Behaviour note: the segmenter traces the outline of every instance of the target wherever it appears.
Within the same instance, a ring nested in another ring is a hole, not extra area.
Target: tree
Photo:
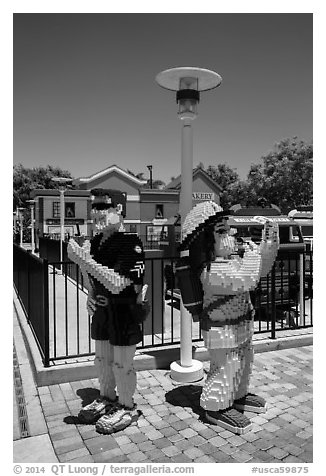
[[[285,139],[275,145],[273,150],[266,155],[262,157],[263,164],[252,164],[247,177],[247,205],[257,205],[257,201],[261,198],[265,198],[269,203],[273,203],[280,207],[283,213],[287,214],[289,210],[293,209],[300,205],[308,205],[312,203],[313,193],[313,148],[312,143],[307,143],[295,137],[291,139]]]
[[[26,201],[30,199],[30,194],[33,189],[56,189],[59,185],[51,180],[54,177],[67,177],[72,178],[71,173],[58,167],[49,166],[43,167],[26,168],[22,164],[14,165],[13,172],[13,204],[14,210],[18,207],[28,207]]]
[[[223,209],[226,209],[233,205],[237,203],[242,199],[245,194],[245,185],[241,181],[237,172],[225,163],[221,164],[216,165],[218,166],[209,165],[206,170],[208,174],[222,189],[220,196],[220,203]],[[204,169],[202,162],[199,166]]]

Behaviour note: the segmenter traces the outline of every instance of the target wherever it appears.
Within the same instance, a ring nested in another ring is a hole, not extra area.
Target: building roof
[[[35,189],[30,192],[30,197],[33,198],[40,196],[57,196],[61,195],[59,189]],[[90,195],[89,191],[87,190],[66,189],[64,192],[65,197],[66,196],[83,197],[89,197]]]
[[[216,183],[209,175],[207,172],[200,167],[196,167],[193,171],[193,180],[199,176],[201,176],[205,180],[209,182],[210,186],[214,187],[218,192],[221,192],[222,190],[221,186]],[[179,190],[181,187],[181,173],[180,175],[171,181],[165,188],[166,189],[175,189]]]
[[[81,177],[74,180],[73,179],[73,184],[77,186],[83,183],[87,183],[91,182],[96,179],[102,178],[106,175],[116,172],[131,181],[135,183],[136,185],[141,186],[147,183],[147,180],[143,180],[139,179],[132,174],[128,172],[116,165],[112,165],[88,177]]]

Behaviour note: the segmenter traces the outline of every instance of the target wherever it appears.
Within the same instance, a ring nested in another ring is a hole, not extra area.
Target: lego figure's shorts
[[[230,325],[220,326],[216,327],[212,326],[209,331],[202,330],[203,337],[206,348],[211,349],[228,349],[235,348],[252,338],[254,330],[253,320],[245,320],[236,325]]]

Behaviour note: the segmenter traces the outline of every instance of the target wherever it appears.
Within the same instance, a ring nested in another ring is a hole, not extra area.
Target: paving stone
[[[296,456],[292,455],[290,455],[288,456],[282,460],[282,462],[287,463],[302,463],[302,460]]]
[[[137,463],[147,461],[147,457],[146,454],[141,451],[136,451],[138,452],[133,452],[128,454],[128,459],[133,463]]]
[[[212,431],[206,426],[208,425],[201,422],[202,421],[194,420],[194,417],[188,426],[199,433],[203,431],[205,431],[204,432],[208,430]],[[193,417],[197,416],[198,415],[193,415]]]
[[[52,442],[53,444],[54,449],[57,455],[68,453],[75,450],[80,449],[84,447],[84,445],[83,441],[80,436],[76,437],[75,436],[71,438],[66,438],[62,440]]]
[[[180,431],[180,435],[185,438],[189,438],[193,436],[197,435],[197,432],[190,428],[186,428],[186,429]]]
[[[268,448],[267,453],[276,458],[281,460],[289,455],[289,453],[280,448],[274,447],[273,447],[269,449]]]
[[[172,427],[171,426],[164,428],[160,429],[161,434],[167,437],[173,435],[177,433],[177,431]]]
[[[238,450],[232,454],[232,458],[233,458],[240,463],[245,463],[250,461],[251,459],[252,461],[252,454],[247,453],[246,451]]]
[[[193,445],[194,446],[200,446],[208,441],[200,435],[196,435],[188,439],[189,443]]]
[[[268,452],[262,450],[258,450],[258,451],[252,454],[252,458],[251,463],[257,462],[261,462],[266,463],[274,461],[276,459],[271,455],[267,453]],[[278,460],[277,460],[278,462],[280,461]]]
[[[130,453],[138,451],[138,448],[136,444],[134,443],[127,443],[129,444],[125,444],[121,446],[120,447],[121,451],[126,455],[128,455]]]
[[[237,447],[242,445],[246,442],[245,441],[242,437],[237,435],[233,435],[227,439],[229,444],[230,444]]]
[[[227,463],[231,462],[232,459],[230,455],[222,451],[218,450],[213,453],[210,454],[210,458],[211,457],[218,463]]]
[[[241,447],[241,451],[247,452],[248,453],[252,455],[253,453],[257,451],[257,447],[252,443],[248,442],[246,443],[244,443]]]
[[[167,437],[172,443],[174,443],[178,441],[183,440],[184,438],[181,434],[177,433],[172,435],[171,435]]]
[[[66,428],[60,431],[51,432],[50,435],[51,435],[51,439],[53,442],[58,441],[60,441],[66,439],[66,438],[75,436],[79,438],[80,438],[80,435],[78,431],[75,427],[71,427],[73,428]]]
[[[90,456],[90,454],[87,448],[83,447],[60,455],[60,462],[71,462],[77,459],[81,458],[85,456]],[[92,460],[93,462],[93,457]]]
[[[92,455],[112,449],[118,447],[118,444],[112,436],[113,435],[102,435],[84,441],[84,442]]]
[[[265,424],[264,423],[263,428],[266,430],[270,432],[275,432],[279,430],[280,428],[280,427],[272,422],[269,422]]]
[[[69,463],[94,463],[94,459],[92,455],[89,454],[84,456],[79,456],[73,459],[69,460]],[[59,459],[60,462],[66,462],[61,460],[61,459],[62,454]]]
[[[162,438],[164,436],[160,431],[153,429],[149,429],[151,430],[146,430],[146,433],[145,433],[148,439],[153,441],[153,440]]]
[[[106,451],[99,453],[93,455],[94,461],[95,463],[110,462],[115,457],[124,455],[120,448],[113,448]]]
[[[171,423],[172,428],[173,428],[178,431],[185,430],[183,429],[189,428],[189,425],[184,421],[176,421]],[[193,430],[195,431],[194,428]]]
[[[219,449],[223,452],[229,455],[230,455],[236,451],[238,450],[238,448],[230,444],[224,444],[220,446],[219,445]]]
[[[259,433],[255,433],[249,432],[247,433],[243,435],[242,434],[242,438],[249,442],[253,442],[257,440],[258,438],[259,440]]]
[[[113,457],[110,459],[110,463],[126,463],[126,462],[130,463],[130,460],[128,459],[128,455],[124,454],[122,455]]]
[[[175,455],[172,456],[170,461],[174,463],[191,463],[192,461],[192,459],[186,455],[182,453]]]
[[[148,441],[148,439],[143,433],[139,432],[140,433],[136,433],[129,435],[130,440],[135,443],[138,444],[145,441]]]
[[[208,439],[208,442],[214,446],[218,448],[224,445],[227,445],[228,443],[228,441],[223,438],[222,438],[219,436],[215,436],[215,437]]]
[[[172,446],[173,445],[162,448],[161,450],[164,454],[171,457],[172,456],[174,456],[182,452],[181,451],[178,447],[174,446],[176,445]]]
[[[162,438],[154,440],[153,441],[155,447],[161,449],[165,447],[171,446],[171,442],[168,438],[164,437],[165,438]]]
[[[197,458],[201,458],[200,457],[205,455],[205,454],[200,448],[194,447],[196,448],[189,448],[183,451],[183,453],[194,461],[197,461]]]
[[[126,435],[122,435],[120,436],[118,432],[118,436],[114,436],[116,442],[119,446],[130,443],[131,441],[131,439]]]
[[[155,450],[148,451],[144,451],[144,453],[146,456],[148,460],[155,462],[161,458],[165,456],[163,452],[159,449],[155,449]]]
[[[259,439],[251,443],[257,448],[259,448],[259,450],[265,451],[273,447],[273,445],[270,441],[270,440],[263,439]]]
[[[311,438],[311,434],[305,431],[302,431],[298,432],[296,436],[303,439],[307,439]]]

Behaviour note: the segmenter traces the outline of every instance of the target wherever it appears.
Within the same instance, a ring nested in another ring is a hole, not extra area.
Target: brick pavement
[[[98,383],[96,379],[40,387],[38,391],[50,438],[59,462],[165,463],[247,463],[265,462],[312,463],[312,346],[307,346],[267,352],[256,355],[251,383],[251,390],[266,398],[269,410],[264,414],[257,415],[246,412],[253,422],[252,432],[239,436],[207,422],[199,403],[202,384],[173,385],[167,370],[139,371],[135,400],[143,414],[134,424],[122,431],[111,435],[101,435],[96,433],[94,425],[79,424],[76,417],[82,405],[91,401],[98,396]],[[208,371],[208,362],[204,366]]]

